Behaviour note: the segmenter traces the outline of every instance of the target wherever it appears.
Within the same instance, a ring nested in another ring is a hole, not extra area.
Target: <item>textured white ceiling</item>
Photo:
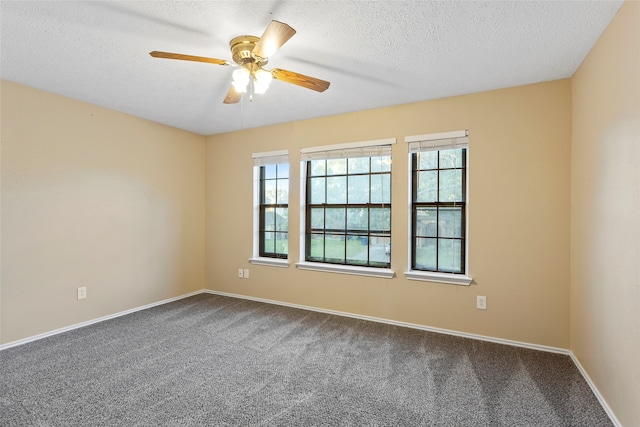
[[[622,1],[444,1],[192,1],[1,1],[0,76],[5,79],[204,135],[475,92],[570,77],[621,6]],[[231,106],[222,103],[230,84],[232,68],[209,64],[151,58],[147,52],[158,50],[231,60],[228,42],[235,36],[246,34],[260,36],[272,18],[289,24],[298,31],[271,59],[268,68],[283,68],[331,81],[328,91],[320,93],[275,80],[267,93]]]

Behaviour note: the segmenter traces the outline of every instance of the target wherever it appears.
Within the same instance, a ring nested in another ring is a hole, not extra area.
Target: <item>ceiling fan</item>
[[[273,78],[320,92],[324,91],[329,87],[330,82],[283,69],[275,68],[268,70],[263,68],[268,62],[270,57],[297,32],[288,25],[273,19],[260,38],[248,35],[239,36],[232,39],[230,45],[233,61],[240,66],[233,74],[233,82],[223,102],[227,104],[239,103],[243,93],[249,89],[251,101],[254,93],[264,93],[269,86]],[[149,52],[152,57],[210,63],[226,66],[233,65],[229,61],[213,58],[156,51]]]

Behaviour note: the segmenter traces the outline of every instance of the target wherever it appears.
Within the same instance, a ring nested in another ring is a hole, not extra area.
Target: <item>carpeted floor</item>
[[[612,425],[590,389],[568,356],[513,347],[262,303],[206,294],[202,294],[13,348],[0,351],[0,426],[185,426],[189,425],[292,426],[332,425],[363,426],[604,426]]]

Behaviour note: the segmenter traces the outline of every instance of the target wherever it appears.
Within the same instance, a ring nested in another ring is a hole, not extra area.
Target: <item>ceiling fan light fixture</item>
[[[245,68],[239,68],[233,72],[232,77],[233,75],[233,80],[232,84],[235,90],[240,93],[246,93],[246,90],[249,83],[250,77],[250,72]]]
[[[254,74],[255,78],[254,83],[254,89],[256,94],[264,94],[269,87],[273,77],[271,73],[262,69],[257,69]]]

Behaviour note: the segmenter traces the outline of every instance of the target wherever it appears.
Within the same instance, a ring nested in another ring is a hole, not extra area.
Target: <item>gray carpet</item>
[[[221,296],[202,294],[20,346],[0,351],[0,426],[185,426],[190,425],[293,426],[328,425],[373,426],[610,426],[610,420],[568,356],[536,351]]]

